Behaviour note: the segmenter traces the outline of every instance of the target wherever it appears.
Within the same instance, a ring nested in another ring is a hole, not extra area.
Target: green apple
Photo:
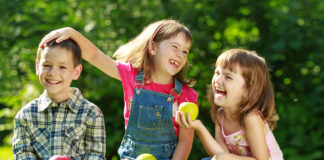
[[[146,153],[142,153],[144,154],[140,154],[136,159],[137,160],[157,160],[152,154]]]
[[[192,121],[193,121],[197,118],[199,110],[198,111],[198,107],[195,103],[191,102],[184,102],[180,104],[179,108],[179,112],[183,112],[185,116],[186,120],[187,118],[187,114],[188,112]]]

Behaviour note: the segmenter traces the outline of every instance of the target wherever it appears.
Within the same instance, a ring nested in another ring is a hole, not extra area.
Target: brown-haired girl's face
[[[215,72],[212,81],[212,86],[214,97],[214,103],[219,106],[221,106],[225,109],[231,109],[234,111],[237,109],[242,99],[247,93],[245,86],[245,81],[243,76],[242,75],[242,71],[239,65],[231,66],[237,68],[230,70],[228,68],[224,68],[220,66],[216,66]]]

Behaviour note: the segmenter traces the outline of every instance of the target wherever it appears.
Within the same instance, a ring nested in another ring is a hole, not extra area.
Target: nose
[[[49,75],[55,75],[57,73],[57,69],[55,67],[51,67],[48,72]]]
[[[222,81],[222,76],[218,76],[214,75],[213,80],[213,85],[220,85]]]
[[[179,51],[175,54],[177,54],[177,57],[182,58],[185,56],[182,54],[185,54],[180,51]]]

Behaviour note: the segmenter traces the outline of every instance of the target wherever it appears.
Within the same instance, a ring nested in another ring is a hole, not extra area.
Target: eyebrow
[[[173,41],[172,42],[171,40],[171,44],[181,45],[177,42]]]
[[[171,41],[171,44],[175,44],[179,46],[180,46],[180,43],[179,43],[175,41]],[[184,48],[188,53],[190,49],[190,46],[189,48],[186,47]]]
[[[62,62],[57,62],[61,65],[68,65],[68,63]],[[43,63],[53,63],[53,62],[46,60],[44,60]]]
[[[225,70],[223,69],[220,71],[227,75],[235,76],[236,73],[234,72],[232,72],[227,69]],[[218,71],[217,70],[217,69],[216,67],[214,72]]]

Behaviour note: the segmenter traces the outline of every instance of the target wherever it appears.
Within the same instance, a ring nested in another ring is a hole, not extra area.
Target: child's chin
[[[221,100],[220,97],[215,97],[214,99],[214,103],[217,105],[221,106],[223,102],[222,98]]]

